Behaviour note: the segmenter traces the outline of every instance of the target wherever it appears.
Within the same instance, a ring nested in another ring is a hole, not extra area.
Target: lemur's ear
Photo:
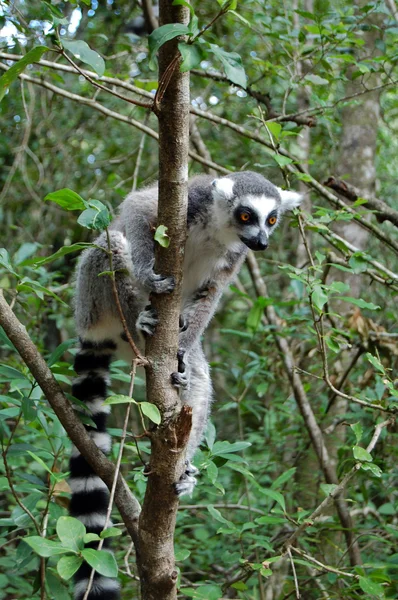
[[[303,200],[303,195],[297,192],[288,190],[284,190],[280,188],[277,188],[280,194],[281,198],[281,207],[280,207],[283,212],[297,208]]]
[[[233,193],[234,181],[227,177],[222,177],[224,178],[219,178],[212,181],[213,195],[214,199],[225,200],[229,200],[233,197]]]

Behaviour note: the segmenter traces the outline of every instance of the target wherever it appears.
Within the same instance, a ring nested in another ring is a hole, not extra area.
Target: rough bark
[[[175,291],[169,296],[152,296],[152,305],[158,311],[159,323],[155,335],[147,341],[146,353],[150,365],[146,368],[147,388],[147,400],[159,407],[162,417],[162,425],[152,434],[148,482],[139,525],[138,564],[141,580],[142,600],[175,600],[177,573],[175,566],[173,541],[178,500],[173,485],[180,477],[184,469],[185,448],[191,427],[191,411],[187,407],[182,410],[177,390],[171,385],[170,376],[177,368],[181,280],[186,232],[189,127],[189,73],[179,73],[177,40],[173,40],[162,47],[159,54],[159,89],[163,89],[172,68],[173,73],[164,93],[155,100],[156,110],[159,120],[159,194],[158,225],[167,225],[170,244],[168,248],[157,247],[155,272],[174,276],[176,283]],[[168,0],[160,0],[160,25],[174,22],[187,23],[189,19],[189,12],[186,7],[175,6]]]
[[[347,104],[342,110],[342,129],[340,141],[340,152],[336,171],[337,177],[343,177],[347,182],[359,189],[362,197],[375,197],[376,178],[375,161],[379,119],[380,115],[380,91],[375,91],[358,97],[356,102]],[[366,21],[367,26],[363,31],[364,48],[357,57],[358,59],[377,55],[379,52],[375,44],[381,35],[381,30],[371,26],[379,24],[380,15],[371,13]],[[359,249],[365,249],[369,234],[353,220],[339,223],[339,234],[350,242],[354,243]],[[380,82],[380,76],[376,73],[371,73],[361,78],[349,79],[346,86],[346,97],[367,88],[376,87]],[[346,280],[350,287],[350,294],[358,298],[360,292],[361,279],[350,274],[346,274]],[[355,0],[358,11],[366,4],[366,0]],[[353,67],[348,76],[349,78],[357,67]]]

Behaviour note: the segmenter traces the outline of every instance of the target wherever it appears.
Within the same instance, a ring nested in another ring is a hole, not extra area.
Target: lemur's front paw
[[[151,291],[157,294],[165,293],[166,294],[170,293],[174,290],[175,286],[175,280],[173,276],[165,276],[158,274],[152,274],[148,280],[148,284]]]
[[[155,309],[148,305],[139,315],[136,322],[136,329],[142,331],[148,335],[152,336],[154,334],[156,327],[158,323],[157,313]]]
[[[186,388],[188,385],[188,378],[186,374],[186,364],[184,360],[185,350],[179,349],[177,354],[178,362],[178,372],[171,373],[171,379],[172,383],[175,387]]]
[[[200,472],[190,461],[186,461],[185,470],[178,482],[174,484],[175,491],[178,496],[187,495],[192,495],[192,494],[197,482],[196,475]]]

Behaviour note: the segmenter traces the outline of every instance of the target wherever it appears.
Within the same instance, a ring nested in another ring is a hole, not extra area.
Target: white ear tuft
[[[227,177],[216,179],[212,181],[213,193],[213,197],[216,199],[225,200],[229,200],[233,197],[233,193],[234,181]]]
[[[281,188],[277,188],[280,194],[282,202],[281,203],[281,210],[284,212],[288,210],[292,210],[299,206],[303,199],[303,195],[295,191],[283,190]]]

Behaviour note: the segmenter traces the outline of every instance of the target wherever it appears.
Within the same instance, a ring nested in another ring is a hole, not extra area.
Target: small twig
[[[379,222],[389,221],[398,227],[398,212],[392,208],[385,202],[377,198],[373,197],[370,198],[366,197],[366,207],[376,211],[376,217]],[[337,179],[332,176],[325,181],[323,185],[332,189],[341,195],[354,202],[363,197],[360,190],[348,182]]]
[[[68,55],[62,47],[60,52],[63,57],[72,65],[75,70],[94,86],[114,96],[127,102],[135,105],[141,107],[151,109],[153,105],[152,103],[143,102],[130,98],[127,96],[122,95],[115,91],[103,85],[96,81],[84,70],[79,67]]]
[[[124,557],[124,566],[125,564],[127,574],[131,577],[135,577],[134,576],[131,572],[129,564],[129,558],[134,548],[134,542],[131,542],[127,551]]]
[[[307,560],[314,563],[320,568],[327,572],[331,572],[339,575],[354,578],[358,578],[358,576],[349,572],[343,571],[322,563],[318,560],[309,555],[296,547],[292,546],[289,548],[288,554],[289,554],[290,548],[296,553],[298,554]]]
[[[301,597],[298,583],[297,576],[293,559],[290,547],[287,549],[287,553],[289,557],[292,569],[295,587],[296,597],[299,600]]]

